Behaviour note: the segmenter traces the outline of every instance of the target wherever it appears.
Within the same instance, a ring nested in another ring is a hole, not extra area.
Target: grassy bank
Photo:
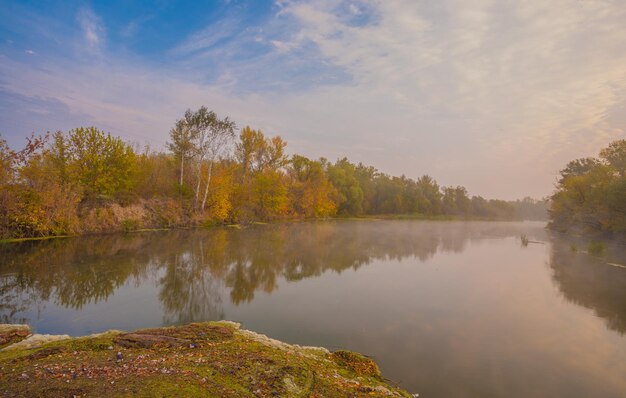
[[[16,243],[21,242],[36,241],[40,241],[54,239],[59,239],[73,237],[70,235],[55,235],[53,236],[36,237],[24,238],[16,238],[0,239],[0,244],[7,243]]]
[[[82,338],[63,338],[59,340],[40,335],[28,336],[24,329],[0,328],[0,346],[5,346],[0,353],[0,395],[20,397],[44,396],[49,397],[89,397],[112,396],[144,397],[181,396],[240,397],[410,397],[411,395],[390,385],[382,376],[376,364],[371,360],[358,354],[346,351],[330,352],[322,348],[289,345],[252,332],[239,329],[238,324],[227,322],[210,322],[167,328],[146,329],[128,333],[113,331]]]
[[[506,219],[490,218],[474,216],[467,216],[443,214],[434,215],[415,213],[410,213],[406,214],[391,214],[367,215],[356,218],[359,219],[373,219],[396,220],[412,220],[435,221],[522,221],[517,219]]]
[[[54,239],[90,235],[124,233],[135,233],[144,232],[165,231],[175,229],[210,228],[218,226],[224,226],[234,228],[242,228],[254,225],[263,225],[281,223],[316,222],[319,221],[366,221],[389,220],[410,220],[433,221],[522,221],[518,219],[499,219],[475,217],[471,216],[467,217],[451,215],[430,215],[414,213],[415,214],[394,214],[366,215],[354,217],[347,217],[341,216],[317,218],[288,217],[280,218],[265,222],[255,221],[233,224],[219,222],[209,223],[194,223],[190,222],[186,223],[173,224],[167,227],[152,224],[146,219],[131,223],[119,221],[109,222],[105,227],[86,229],[85,227],[81,232],[74,235],[54,235],[39,237],[13,238],[0,239],[0,244],[7,243],[13,243]],[[129,227],[130,224],[135,227]]]

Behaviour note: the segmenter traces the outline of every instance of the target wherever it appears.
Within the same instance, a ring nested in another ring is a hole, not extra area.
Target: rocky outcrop
[[[323,348],[292,345],[252,332],[240,329],[239,324],[228,322],[191,323],[184,326],[137,330],[130,333],[112,331],[90,336],[77,338],[31,334],[30,329],[23,326],[0,326],[0,335],[4,340],[13,342],[0,351],[0,396],[24,397],[37,396],[55,397],[80,396],[162,396],[283,397],[411,397],[408,393],[387,383],[374,361],[361,355],[346,351],[330,352]]]

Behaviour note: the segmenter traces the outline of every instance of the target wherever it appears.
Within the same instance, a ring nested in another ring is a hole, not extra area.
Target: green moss
[[[35,349],[11,349],[0,352],[0,394],[21,397],[40,396],[63,397],[75,395],[82,396],[160,397],[165,396],[255,397],[317,397],[342,396],[365,397],[387,396],[406,397],[410,395],[385,383],[376,364],[370,359],[349,351],[340,351],[330,354],[322,350],[311,350],[279,343],[273,344],[238,329],[238,325],[224,322],[196,323],[178,327],[137,330],[131,333],[114,332],[96,336],[53,342]],[[137,345],[128,345],[124,341],[135,341]]]
[[[339,365],[347,368],[359,376],[367,376],[376,378],[380,378],[381,374],[380,370],[374,361],[359,354],[350,351],[340,350],[333,353],[333,358]]]

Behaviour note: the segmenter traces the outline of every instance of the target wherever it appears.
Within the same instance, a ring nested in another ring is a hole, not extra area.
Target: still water
[[[292,343],[356,350],[375,358],[387,378],[421,397],[626,397],[626,277],[626,250],[621,246],[609,247],[601,256],[585,253],[585,242],[577,242],[546,232],[542,223],[387,221],[331,221],[256,226],[244,229],[223,228],[114,235],[0,245],[0,322],[29,323],[40,333],[81,335],[111,329],[131,329],[209,320],[227,319],[241,322],[244,327]],[[532,241],[525,247],[519,238],[524,234]]]

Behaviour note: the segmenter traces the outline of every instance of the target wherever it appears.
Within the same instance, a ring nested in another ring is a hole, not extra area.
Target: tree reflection
[[[318,276],[326,272],[342,272],[348,269],[357,269],[374,261],[412,257],[425,261],[439,252],[461,252],[469,241],[487,236],[517,236],[516,227],[505,223],[460,223],[385,221],[345,221],[264,225],[242,229],[222,228],[102,236],[4,245],[0,249],[0,315],[3,322],[24,322],[23,313],[43,308],[47,302],[78,310],[86,305],[105,301],[120,288],[153,284],[157,289],[164,313],[164,323],[168,324],[224,318],[222,301],[226,295],[234,305],[252,301],[257,291],[271,293],[278,287],[280,280],[295,281]]]
[[[622,263],[626,257],[626,249],[622,247],[612,247],[606,257],[595,257],[584,253],[571,251],[571,243],[561,239],[553,239],[550,260],[550,266],[553,271],[552,277],[556,285],[567,300],[578,305],[591,309],[599,317],[604,319],[608,328],[622,334],[626,333],[626,269],[606,264],[613,261]]]
[[[61,240],[38,242],[26,242],[19,244],[2,246],[0,254],[1,261],[0,266],[0,312],[3,322],[23,322],[27,320],[16,316],[28,309],[32,311],[37,307],[40,311],[48,301],[61,306],[79,309],[89,303],[105,300],[118,288],[133,276],[139,281],[148,263],[128,254],[144,252],[143,241],[125,239],[121,237],[106,236],[104,237]]]

